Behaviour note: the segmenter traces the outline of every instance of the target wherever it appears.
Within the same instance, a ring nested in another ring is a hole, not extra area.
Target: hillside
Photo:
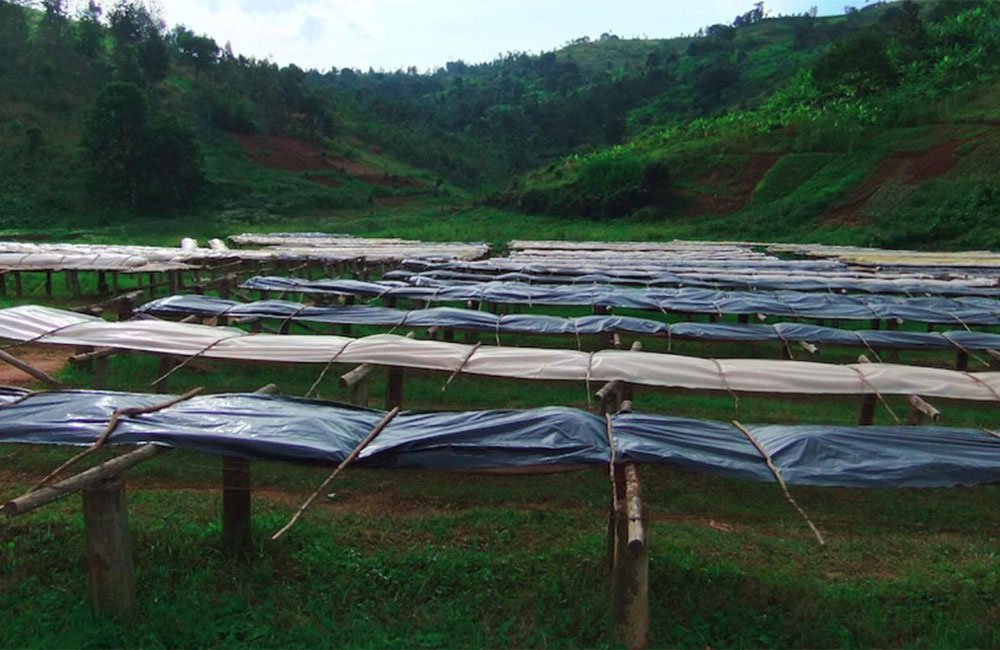
[[[272,223],[286,215],[345,209],[374,209],[392,203],[436,199],[455,191],[436,176],[385,154],[376,145],[353,136],[330,98],[307,87],[301,70],[236,55],[206,37],[199,37],[180,26],[169,31],[141,3],[124,3],[71,17],[55,2],[44,12],[0,1],[0,165],[0,229],[10,235],[27,236],[93,229],[127,229],[132,221],[160,222],[208,214],[221,230],[229,223]],[[124,102],[126,95],[135,99],[135,130],[146,142],[128,159],[121,140],[101,143],[100,155],[85,152],[88,128],[107,108],[100,100]],[[124,193],[115,178],[124,174],[148,189],[144,192]],[[193,170],[187,185],[178,181],[185,169]]]
[[[92,232],[122,239],[188,229],[214,235],[236,229],[314,227],[430,237],[497,238],[531,229],[560,237],[672,237],[799,239],[914,246],[999,246],[996,221],[998,14],[996,2],[910,2],[869,5],[841,16],[767,16],[761,6],[687,36],[667,39],[581,38],[539,55],[511,53],[479,65],[455,60],[434,71],[308,70],[245,57],[181,26],[168,29],[145,4],[134,0],[69,16],[57,2],[40,11],[0,0],[0,228],[7,236],[62,237]],[[127,100],[135,102],[135,150],[107,135],[119,128],[98,117]]]
[[[530,212],[612,218],[633,214],[644,221],[680,224],[707,237],[788,239],[807,238],[898,246],[942,245],[987,247],[1000,245],[996,193],[1000,82],[1000,14],[995,3],[963,6],[948,16],[916,11],[913,24],[862,32],[809,61],[791,80],[758,107],[668,127],[652,128],[622,145],[583,156],[571,156],[517,180],[494,201]]]

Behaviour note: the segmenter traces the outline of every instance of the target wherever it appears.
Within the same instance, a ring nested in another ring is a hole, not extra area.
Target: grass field
[[[606,570],[607,472],[598,468],[557,475],[510,477],[425,472],[349,471],[290,534],[275,544],[265,541],[320,482],[328,469],[254,462],[255,547],[248,558],[231,558],[220,549],[220,461],[215,457],[175,452],[128,472],[130,515],[141,612],[130,624],[94,619],[88,607],[79,496],[0,525],[0,602],[4,646],[240,646],[603,647],[611,645],[609,577]],[[997,555],[999,486],[932,490],[792,489],[824,534],[829,545],[821,548],[775,485],[726,480],[662,467],[643,467],[644,494],[651,508],[651,645],[687,647],[834,646],[992,647],[1000,643],[1000,565]],[[636,409],[747,422],[819,422],[849,424],[857,418],[858,399],[812,400],[727,396],[639,390]],[[403,401],[409,408],[514,408],[558,404],[588,407],[584,386],[511,382],[461,376],[443,393],[444,376],[409,372]],[[320,369],[217,366],[217,372],[183,370],[170,379],[173,392],[204,385],[209,392],[248,391],[274,381],[289,395],[303,395]],[[4,496],[15,496],[73,452],[62,448],[3,445],[0,478]],[[158,370],[154,358],[134,355],[113,358],[110,378],[113,389],[147,391]],[[707,345],[674,341],[671,350],[689,355],[777,357],[778,346]],[[945,424],[995,427],[995,408],[944,402]],[[503,336],[503,344],[577,347],[573,338]],[[903,362],[948,365],[951,354],[903,352]],[[90,370],[68,366],[58,377],[72,386],[89,386]],[[347,400],[331,378],[319,388],[324,399]],[[823,360],[846,362],[858,350],[823,350]],[[380,406],[385,376],[374,377],[370,405]],[[666,351],[667,341],[646,340],[646,349]],[[586,337],[578,345],[593,350],[600,340]],[[891,424],[892,417],[880,407],[877,421]],[[906,413],[901,400],[890,400],[897,413]]]

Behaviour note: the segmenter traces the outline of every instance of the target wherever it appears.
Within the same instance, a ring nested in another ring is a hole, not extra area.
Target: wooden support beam
[[[594,395],[600,400],[601,406],[602,413],[616,413],[618,410],[623,399],[623,392],[624,382],[617,380],[613,380],[603,385]]]
[[[84,352],[80,352],[70,356],[68,360],[71,364],[78,365],[83,364],[102,358],[109,357],[122,351],[112,348],[99,348],[97,349]]]
[[[615,642],[631,649],[647,648],[648,642],[649,612],[648,567],[648,510],[642,502],[638,474],[634,463],[626,463],[623,468],[624,488],[624,499],[618,499],[614,520],[614,563],[612,569],[612,599]]]
[[[969,363],[969,353],[965,350],[958,350],[956,354],[956,370],[963,371],[967,371]]]
[[[930,419],[935,423],[939,423],[941,416],[940,411],[917,395],[909,395],[907,399],[909,406],[908,424],[913,425],[918,425],[923,423],[925,417]]]
[[[45,272],[44,289],[47,297],[51,298],[53,294],[53,273],[50,269]]]
[[[817,355],[819,352],[819,348],[815,345],[809,342],[805,341],[799,341],[798,344],[799,347],[808,353],[812,355]]]
[[[173,448],[147,444],[132,451],[107,461],[61,481],[28,493],[7,502],[0,509],[0,513],[8,517],[21,515],[75,493],[95,486],[109,477],[117,476],[129,468],[158,456],[171,450]]]
[[[136,612],[136,597],[134,573],[128,527],[125,485],[120,476],[111,476],[83,491],[83,510],[86,541],[86,561],[88,569],[88,585],[92,608],[96,615],[127,619]]]
[[[22,277],[20,271],[13,271],[14,284],[14,288],[15,296],[19,298],[23,297],[23,290]]]
[[[1000,370],[1000,351],[992,349],[986,349],[985,352],[990,357],[989,366],[991,370]]]

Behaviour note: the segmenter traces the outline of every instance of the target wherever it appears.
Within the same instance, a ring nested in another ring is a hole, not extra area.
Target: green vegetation
[[[1000,139],[994,124],[998,114],[985,106],[996,94],[1000,25],[998,4],[951,6],[951,12],[905,2],[857,34],[838,41],[758,107],[646,131],[622,146],[564,159],[532,174],[497,197],[498,203],[543,213],[598,215],[615,218],[631,212],[672,224],[683,222],[680,214],[708,221],[716,232],[732,238],[849,240],[887,246],[936,245],[994,247],[1000,245],[993,180],[999,170],[993,153]],[[641,167],[670,170],[669,193],[640,193]],[[612,194],[590,179],[593,167],[622,179]],[[614,199],[625,194],[632,201],[625,205]]]
[[[995,2],[878,3],[837,16],[767,16],[762,5],[691,36],[667,39],[582,38],[540,56],[512,53],[482,65],[455,61],[436,71],[308,71],[239,55],[180,25],[168,30],[148,4],[132,0],[90,5],[71,17],[60,0],[45,0],[40,10],[0,0],[0,230],[5,237],[175,245],[180,234],[205,239],[239,231],[314,230],[435,240],[484,240],[500,247],[513,238],[639,240],[744,238],[931,247],[998,247],[1000,5]],[[607,472],[599,468],[553,476],[513,477],[351,470],[280,544],[263,542],[320,481],[328,469],[254,462],[256,546],[248,558],[230,558],[219,549],[219,459],[176,452],[129,472],[130,510],[142,613],[128,625],[93,619],[87,605],[78,499],[0,523],[0,638],[5,646],[237,646],[608,647],[611,643],[606,567]],[[992,647],[1000,646],[997,486],[942,490],[792,490],[830,541],[822,550],[776,487],[644,467],[644,497],[652,508],[651,645],[681,647],[841,646]],[[639,409],[697,417],[755,422],[850,424],[857,418],[858,399],[803,400],[639,390]],[[497,381],[461,375],[443,391],[444,377],[408,372],[404,400],[409,409],[523,408],[555,404],[588,407],[584,386]],[[289,395],[306,393],[320,369],[215,366],[183,369],[170,378],[175,391],[203,385],[209,392],[246,391],[275,382]],[[4,445],[0,470],[5,496],[19,493],[71,453],[68,449]],[[146,391],[157,374],[157,360],[134,354],[112,358],[110,380],[114,389]],[[696,355],[777,358],[780,348],[650,340],[646,349]],[[941,402],[946,424],[996,428],[995,407]],[[598,348],[598,338],[502,337],[503,344]],[[900,362],[944,366],[954,362],[945,352],[903,352]],[[88,387],[93,369],[68,367],[58,377],[71,386]],[[42,278],[26,274],[24,302],[38,302]],[[858,350],[829,348],[820,360],[846,363]],[[375,373],[370,404],[378,407],[386,376]],[[328,380],[319,396],[344,400],[344,391]],[[896,422],[889,409],[878,407],[877,423]],[[887,403],[897,415],[907,407],[895,397]]]
[[[568,237],[652,238],[683,236],[819,241],[918,247],[997,246],[995,179],[998,173],[997,57],[1000,10],[996,2],[906,2],[866,6],[839,16],[769,16],[759,7],[686,37],[660,40],[623,39],[609,33],[536,56],[513,53],[481,65],[454,61],[430,73],[343,70],[308,71],[241,56],[180,25],[169,30],[138,0],[67,16],[61,2],[47,2],[40,11],[0,2],[0,29],[5,56],[0,57],[0,228],[9,234],[59,238],[74,230],[115,239],[125,232],[187,234],[185,223],[213,237],[246,227],[279,229],[312,222],[337,232],[425,233],[429,238],[493,239],[497,232]],[[104,147],[112,123],[88,121],[103,92],[129,82],[140,91],[146,107],[145,126],[132,154],[161,162],[147,167],[123,164],[124,151]],[[482,229],[458,223],[468,214]],[[486,214],[514,223],[497,225]],[[502,208],[489,213],[482,202]]]
[[[3,639],[11,646],[244,646],[607,647],[611,644],[606,568],[607,473],[599,468],[552,476],[474,476],[449,473],[349,470],[295,529],[278,543],[265,542],[324,477],[328,469],[254,462],[254,549],[246,559],[230,558],[219,548],[219,460],[178,451],[129,472],[130,510],[141,612],[131,625],[93,619],[87,607],[80,511],[75,497],[25,517],[0,522],[0,605],[8,614]],[[993,514],[999,488],[888,491],[792,488],[797,498],[829,540],[822,550],[775,485],[740,482],[647,466],[642,471],[645,498],[652,508],[651,645],[677,647],[736,646],[852,647],[856,646],[993,647],[999,640],[994,622],[1000,581],[994,549],[1000,529]],[[461,376],[442,394],[443,377],[414,373],[407,378],[405,399],[412,408],[519,407],[556,403],[586,405],[581,387],[500,382]],[[745,399],[735,411],[732,399],[641,391],[636,398],[646,408],[696,416],[738,417],[742,420],[848,422],[856,413],[856,400]],[[175,392],[201,384],[212,390],[248,390],[276,381],[290,394],[302,394],[319,373],[317,368],[249,368],[215,374],[186,368],[171,378]],[[9,494],[18,493],[73,452],[64,448],[5,445],[0,480]],[[114,357],[110,378],[115,387],[144,391],[158,370],[154,358]],[[948,404],[942,408],[951,424],[992,422],[992,410]],[[59,375],[73,386],[90,383],[89,370],[73,368]],[[321,390],[326,398],[345,398],[332,379]],[[372,389],[374,406],[385,385],[381,375]],[[504,342],[525,345],[539,339],[523,337]],[[566,338],[544,344],[574,345]]]
[[[288,536],[275,544],[259,543],[246,561],[229,558],[219,548],[219,462],[209,457],[177,452],[132,471],[129,496],[141,613],[132,626],[94,620],[87,608],[79,502],[76,498],[0,526],[0,604],[7,613],[3,639],[11,646],[91,646],[608,647],[610,622],[605,568],[607,475],[599,469],[553,476],[491,477],[415,472],[348,471],[333,487],[336,496],[318,504]],[[1000,582],[995,557],[997,488],[894,492],[796,489],[796,495],[831,541],[821,550],[775,486],[743,483],[646,467],[642,477],[653,514],[651,572],[651,647],[857,647],[993,647],[998,643],[995,605]],[[328,470],[255,463],[255,536],[260,541],[280,527]],[[7,446],[4,483],[13,494],[65,457],[68,451]]]

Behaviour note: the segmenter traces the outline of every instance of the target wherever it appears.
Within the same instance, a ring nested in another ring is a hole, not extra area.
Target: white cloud
[[[543,51],[557,48],[570,39],[584,35],[595,37],[605,31],[624,36],[666,37],[696,31],[700,26],[727,21],[751,8],[751,0],[701,0],[697,3],[661,0],[391,0],[161,0],[162,13],[169,24],[182,23],[200,33],[208,33],[221,44],[230,41],[235,52],[323,70],[333,67],[397,69],[413,65],[427,70],[458,58],[471,62],[485,61],[507,51]],[[765,4],[773,13],[801,13],[818,3],[821,13],[839,13],[845,0],[775,0]]]

